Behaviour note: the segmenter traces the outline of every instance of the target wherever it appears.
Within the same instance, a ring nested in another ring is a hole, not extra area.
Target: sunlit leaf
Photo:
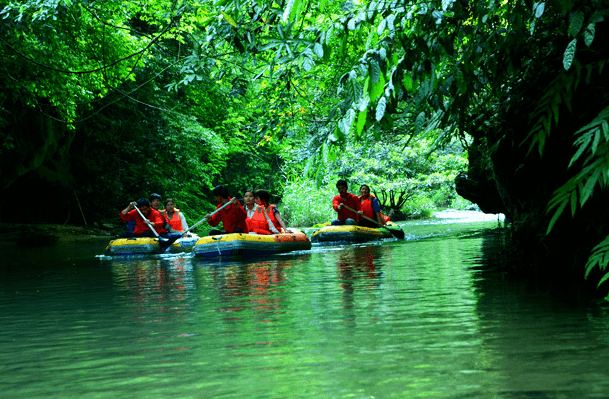
[[[573,39],[568,45],[564,53],[563,60],[563,66],[565,70],[569,70],[573,62],[574,56],[575,55],[577,39]]]
[[[381,97],[378,103],[376,108],[375,115],[376,121],[380,121],[383,117],[385,115],[386,105],[386,99],[385,97]]]
[[[590,47],[594,39],[595,31],[595,25],[596,24],[592,23],[586,27],[584,34],[584,41],[587,46]]]
[[[237,27],[237,25],[235,21],[225,12],[223,11],[221,11],[221,13],[223,17],[228,23],[234,27]]]
[[[381,73],[381,69],[379,64],[375,59],[371,59],[369,62],[369,69],[370,79],[372,83],[376,83],[379,82],[380,77]]]

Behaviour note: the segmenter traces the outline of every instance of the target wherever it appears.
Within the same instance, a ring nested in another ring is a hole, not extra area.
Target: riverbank
[[[86,240],[94,238],[112,237],[116,235],[114,226],[108,226],[103,228],[90,226],[76,226],[56,224],[14,224],[0,223],[0,241],[4,244],[14,244],[22,246],[33,246],[44,245],[60,241],[75,241]]]

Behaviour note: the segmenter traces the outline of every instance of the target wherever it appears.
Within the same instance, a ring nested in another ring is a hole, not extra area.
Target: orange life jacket
[[[168,217],[168,213],[166,211],[163,213],[168,223],[171,227],[174,230],[182,232],[183,228],[181,219],[180,214],[180,210],[176,208],[175,210],[174,208],[174,214],[172,218],[171,219]]]
[[[360,199],[361,203],[360,204],[360,209],[363,213],[365,217],[366,216],[371,219],[376,220],[375,214],[372,205],[372,201],[375,197],[371,195],[369,195],[369,197],[361,202],[361,196]]]
[[[273,234],[270,228],[267,220],[265,216],[265,212],[277,230],[281,232],[281,226],[279,222],[275,216],[273,212],[274,205],[269,205],[268,207],[264,207],[259,205],[253,215],[248,221],[248,227],[250,231],[253,231],[259,234]]]

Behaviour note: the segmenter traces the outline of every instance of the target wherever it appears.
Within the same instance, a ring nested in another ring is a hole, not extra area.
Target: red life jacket
[[[375,197],[371,195],[368,195],[370,196],[366,199],[362,201],[361,196],[359,197],[361,202],[360,205],[360,209],[363,213],[365,217],[366,216],[371,219],[376,220],[375,214],[372,205],[372,201]]]
[[[265,216],[265,211],[275,228],[279,231],[281,231],[281,226],[278,221],[274,214],[273,209],[276,205],[269,205],[268,207],[264,207],[259,205],[253,215],[249,220],[249,230],[255,232],[259,234],[274,234],[270,229],[268,222]]]
[[[183,228],[181,219],[180,214],[180,210],[176,208],[175,210],[174,208],[174,214],[172,218],[171,219],[168,217],[168,213],[164,210],[163,214],[167,220],[168,223],[171,227],[174,230],[182,232]]]

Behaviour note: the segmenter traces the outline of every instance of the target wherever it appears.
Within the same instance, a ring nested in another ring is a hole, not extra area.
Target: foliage
[[[607,96],[603,91],[607,51],[601,38],[608,9],[605,1],[527,1],[397,0],[354,2],[252,0],[184,1],[109,1],[25,0],[5,2],[0,10],[0,85],[0,126],[6,131],[1,140],[3,189],[34,172],[49,185],[58,185],[87,197],[88,212],[102,213],[110,197],[117,205],[134,196],[156,191],[181,198],[190,217],[201,215],[210,205],[209,188],[225,182],[235,194],[250,186],[268,188],[279,198],[296,202],[292,189],[311,188],[305,176],[315,178],[315,187],[325,187],[335,175],[370,184],[391,208],[404,207],[407,198],[433,198],[436,203],[452,200],[451,171],[461,169],[463,158],[431,151],[458,138],[496,136],[496,142],[515,140],[530,151],[523,163],[553,155],[550,143],[560,132],[576,146],[568,174],[554,176],[546,232],[550,234],[569,205],[572,217],[596,194],[607,189]],[[506,115],[517,115],[524,137],[504,131]],[[519,96],[527,86],[539,91],[538,99]],[[587,85],[600,88],[593,97],[580,94]],[[590,101],[592,110],[576,110],[581,100]],[[34,141],[22,132],[36,132]]]
[[[384,211],[393,213],[404,210],[405,205],[416,197],[435,197],[436,206],[446,206],[456,195],[454,188],[454,179],[458,172],[466,168],[467,160],[462,148],[458,144],[449,146],[443,151],[432,152],[433,142],[424,139],[410,142],[400,139],[368,143],[354,143],[346,147],[345,151],[338,156],[334,164],[337,175],[348,179],[353,186],[365,184],[370,186],[373,194],[378,197]],[[406,216],[414,214],[406,210]]]
[[[321,187],[317,187],[315,181],[295,174],[289,177],[284,189],[283,203],[281,209],[282,217],[289,226],[296,226],[305,227],[328,222],[335,218],[335,213],[332,208],[331,199],[336,195],[336,191],[333,185],[325,185]]]

